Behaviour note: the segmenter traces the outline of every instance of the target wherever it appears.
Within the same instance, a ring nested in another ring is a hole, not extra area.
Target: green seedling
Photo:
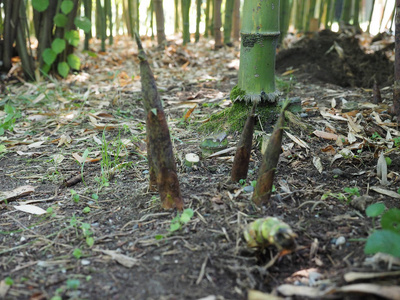
[[[385,157],[385,159],[387,166],[390,166],[392,163],[392,161],[390,157]]]
[[[82,251],[78,248],[75,248],[73,252],[73,256],[77,259],[80,259],[82,255]]]
[[[9,286],[13,285],[14,282],[12,278],[8,276],[8,278],[7,276],[4,280],[5,284]]]
[[[348,197],[356,196],[360,196],[359,189],[356,187],[351,187],[353,188],[347,187],[343,188],[344,192],[348,194]]]
[[[76,236],[79,237],[80,237],[79,232],[79,228],[82,232],[82,235],[84,239],[85,237],[86,244],[90,247],[92,247],[94,244],[94,238],[92,237],[93,233],[91,230],[91,226],[89,223],[81,222],[81,221],[77,219],[75,215],[73,215],[70,219],[70,226],[74,228],[75,228]]]
[[[395,137],[397,138],[393,138],[393,139],[395,146],[396,147],[400,147],[400,137]]]
[[[90,207],[87,206],[81,211],[86,214],[90,212],[91,211]]]
[[[6,129],[7,130],[12,131],[14,127],[14,125],[17,119],[21,117],[21,114],[16,108],[9,104],[5,104],[4,107],[4,111],[6,115],[4,119],[0,120],[0,136],[4,134]]]
[[[395,208],[387,210],[388,211],[384,212],[385,208],[384,204],[376,203],[378,204],[373,204],[367,207],[366,211],[366,215],[374,218],[382,214],[381,220],[381,224],[382,230],[375,230],[368,238],[363,251],[367,254],[374,254],[379,252],[386,253],[392,255],[396,257],[400,257],[400,209]],[[374,222],[373,225],[375,227]]]
[[[366,210],[366,214],[368,217],[372,217],[373,228],[375,229],[375,218],[382,214],[386,208],[386,206],[382,203],[374,203],[376,204],[369,205]]]
[[[185,209],[182,214],[178,213],[178,215],[174,218],[171,221],[170,227],[169,231],[172,232],[178,231],[178,230],[182,229],[183,226],[188,223],[193,216],[194,215],[194,211],[193,210],[189,208],[190,209]]]
[[[377,132],[374,132],[371,137],[372,140],[375,140],[379,138],[379,139],[383,139],[382,138]]]
[[[78,193],[74,190],[72,188],[70,191],[71,195],[71,199],[74,201],[72,202],[79,203],[80,198]]]

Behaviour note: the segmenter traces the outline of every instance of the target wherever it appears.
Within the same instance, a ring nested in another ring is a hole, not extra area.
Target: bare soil
[[[262,156],[259,143],[255,141],[252,154],[248,179],[244,185],[228,183],[234,154],[203,159],[196,168],[187,168],[182,160],[186,153],[200,153],[199,144],[205,135],[197,131],[199,121],[231,104],[225,100],[235,83],[237,70],[229,64],[238,58],[237,49],[221,49],[213,53],[206,42],[202,53],[194,45],[184,48],[172,44],[165,52],[153,47],[148,50],[170,121],[170,128],[175,150],[182,193],[186,207],[195,210],[194,218],[180,230],[172,233],[168,231],[171,221],[178,212],[162,210],[157,193],[148,193],[148,174],[144,145],[143,112],[137,81],[124,86],[110,78],[103,78],[109,85],[108,89],[95,76],[96,72],[114,72],[113,65],[126,72],[131,65],[134,70],[125,80],[138,75],[136,51],[125,57],[115,51],[110,58],[87,58],[85,71],[93,78],[91,82],[70,81],[57,83],[63,89],[82,96],[66,102],[58,112],[45,107],[36,110],[37,114],[53,113],[51,119],[16,124],[17,132],[6,134],[7,153],[0,158],[0,191],[7,191],[26,185],[34,185],[35,191],[27,196],[0,204],[0,279],[12,278],[13,283],[3,299],[50,299],[57,294],[64,299],[201,299],[246,299],[249,289],[279,295],[276,288],[286,283],[302,286],[317,285],[322,289],[347,285],[342,276],[351,270],[368,272],[387,270],[387,263],[365,264],[366,256],[363,251],[365,240],[372,231],[372,220],[365,215],[364,207],[330,196],[321,201],[323,194],[344,193],[344,187],[357,187],[361,195],[372,195],[372,203],[383,202],[389,208],[398,206],[398,200],[371,190],[370,186],[379,186],[376,170],[378,153],[387,147],[383,140],[372,139],[373,133],[382,131],[380,136],[385,137],[386,131],[370,116],[375,110],[383,120],[393,121],[387,110],[392,98],[391,73],[382,67],[374,67],[363,57],[362,63],[373,68],[382,88],[382,103],[371,108],[361,107],[362,103],[372,103],[372,90],[361,89],[354,86],[370,87],[370,82],[354,70],[348,83],[343,82],[348,72],[333,68],[335,52],[322,56],[339,36],[323,34],[318,38],[280,55],[277,61],[278,68],[282,73],[289,67],[297,68],[293,61],[298,60],[305,67],[295,73],[295,83],[288,96],[300,97],[303,109],[300,120],[313,130],[286,129],[307,144],[308,148],[301,147],[284,134],[285,151],[281,155],[275,177],[276,189],[269,205],[259,208],[252,204],[250,182],[256,179]],[[271,266],[265,267],[277,251],[273,246],[261,251],[248,249],[242,235],[247,223],[267,216],[275,216],[289,224],[298,236],[296,251],[280,258]],[[89,157],[93,158],[99,147],[92,138],[102,139],[103,128],[93,126],[89,117],[95,115],[98,122],[111,124],[115,127],[103,132],[108,142],[126,138],[131,141],[123,159],[131,165],[116,172],[106,187],[95,180],[102,175],[100,161],[84,163],[84,181],[67,188],[62,183],[81,173],[81,166],[71,155],[90,149]],[[335,141],[323,139],[313,134],[312,130],[332,131],[347,138],[348,126],[347,121],[323,118],[319,112],[323,106],[334,115],[343,116],[342,99],[360,104],[357,110],[363,130],[358,134],[370,142],[353,151],[354,155],[333,160],[334,155],[349,144],[339,145]],[[400,159],[397,148],[388,155],[392,160],[388,190],[398,191]],[[53,213],[37,216],[15,210],[16,202],[34,204],[44,209],[53,208]],[[84,222],[90,225],[95,245],[88,247],[81,227]],[[371,295],[338,293],[338,299],[378,299]],[[61,115],[78,110],[80,114],[76,119],[61,121]],[[183,119],[184,114],[195,102],[198,106],[186,124]],[[114,259],[107,250],[132,258],[129,262]],[[380,285],[400,284],[399,278],[385,278]],[[71,142],[58,147],[59,139],[64,134],[71,136]],[[18,85],[14,80],[8,84],[9,95],[15,95]],[[228,136],[231,147],[239,141],[239,132]],[[54,164],[54,154],[62,154],[66,159],[58,164]],[[70,189],[76,190],[80,197],[77,203],[72,200]],[[32,141],[45,140],[39,148],[30,148]],[[322,57],[307,60],[308,53],[320,53]],[[33,114],[32,107],[28,102],[25,118]],[[86,104],[82,97],[88,89],[92,91]],[[314,163],[317,158],[321,160],[322,170],[318,171]],[[78,247],[83,255],[78,259],[72,254]],[[353,63],[357,53],[345,60],[349,66]],[[327,74],[335,78],[325,84]],[[109,100],[109,105],[97,105],[104,100]],[[98,193],[98,200],[91,199],[93,193]],[[351,44],[351,37],[340,41]],[[90,213],[82,212],[85,207],[90,207]],[[317,280],[312,279],[310,274],[318,274]],[[325,152],[329,145],[334,153]],[[337,105],[332,109],[332,98]],[[48,87],[46,94],[55,87]]]

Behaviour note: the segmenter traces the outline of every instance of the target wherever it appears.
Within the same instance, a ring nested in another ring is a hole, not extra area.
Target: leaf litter
[[[229,150],[199,161],[194,167],[185,166],[185,155],[191,153],[201,155],[199,144],[209,134],[196,131],[198,125],[231,104],[228,92],[236,84],[239,53],[237,47],[213,51],[207,41],[184,47],[171,42],[163,49],[155,48],[149,39],[144,43],[169,122],[185,207],[193,209],[194,216],[178,230],[170,233],[169,228],[177,212],[162,210],[158,194],[148,191],[148,170],[146,156],[145,114],[141,102],[138,51],[131,40],[119,37],[107,53],[99,52],[99,42],[92,45],[96,57],[80,54],[84,70],[63,80],[53,78],[36,84],[9,82],[1,101],[12,105],[22,113],[11,128],[0,137],[0,143],[6,147],[0,154],[0,189],[2,196],[0,263],[2,277],[11,276],[14,282],[9,288],[1,288],[6,299],[50,298],[71,279],[81,281],[77,291],[64,289],[65,297],[100,298],[177,299],[246,299],[260,290],[259,297],[271,293],[276,297],[293,295],[318,298],[366,293],[388,298],[397,292],[398,279],[386,274],[399,269],[394,257],[372,260],[362,252],[366,237],[373,232],[372,219],[365,216],[364,205],[349,205],[356,197],[343,192],[343,188],[357,188],[361,196],[371,197],[373,203],[382,202],[389,208],[398,207],[400,133],[388,112],[392,93],[391,87],[381,89],[382,103],[374,104],[372,90],[341,87],[315,80],[305,73],[291,72],[284,76],[295,75],[296,81],[288,97],[299,96],[302,103],[301,122],[311,126],[311,131],[284,128],[283,147],[276,173],[276,186],[268,207],[258,208],[251,203],[251,187],[261,163],[261,139],[253,144],[248,179],[239,185],[228,182],[233,160],[232,148],[239,141],[240,133],[228,134]],[[298,237],[296,250],[270,263],[277,252],[273,247],[255,251],[247,247],[242,233],[247,224],[267,216],[276,217],[289,225]],[[348,284],[346,277],[360,271],[358,284]],[[366,273],[380,281],[363,281]],[[73,257],[77,248],[83,257]],[[90,244],[88,238],[94,238],[94,248]]]

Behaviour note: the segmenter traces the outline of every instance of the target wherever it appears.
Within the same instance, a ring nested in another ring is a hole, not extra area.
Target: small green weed
[[[74,228],[75,228],[77,238],[78,237],[82,237],[85,239],[86,243],[89,247],[92,247],[94,244],[94,238],[92,237],[93,233],[91,230],[91,226],[89,223],[81,222],[79,219],[78,220],[74,214],[70,219],[70,226]],[[78,229],[80,229],[82,233],[82,235],[79,234]]]
[[[73,256],[77,259],[80,259],[82,255],[82,253],[81,249],[77,248],[75,248],[73,252]]]
[[[14,282],[12,278],[8,276],[8,277],[5,278],[4,281],[6,285],[10,286],[14,284]]]
[[[182,229],[183,226],[190,221],[194,214],[194,212],[192,209],[188,208],[189,209],[185,209],[182,214],[178,213],[178,215],[174,218],[171,221],[170,227],[169,231],[172,232],[178,231],[178,230]]]
[[[17,119],[21,117],[21,113],[14,107],[12,105],[6,104],[4,106],[4,111],[6,114],[5,118],[2,120],[0,120],[0,136],[4,134],[6,129],[7,130],[13,131],[14,125]]]
[[[381,139],[383,138],[376,132],[374,132],[371,137],[372,140]]]
[[[72,202],[79,203],[80,198],[78,193],[73,189],[70,190],[71,195],[71,199],[74,201]]]
[[[323,195],[321,198],[321,200],[325,200],[330,197],[337,199],[340,201],[346,202],[348,205],[351,201],[351,198],[354,196],[360,196],[359,189],[356,187],[351,187],[353,188],[347,187],[346,187],[342,190],[344,190],[344,193],[333,193],[329,191],[323,194]]]
[[[367,254],[374,254],[379,252],[386,253],[392,255],[396,257],[400,257],[400,209],[395,208],[387,210],[388,211],[384,212],[386,208],[384,204],[380,203],[376,203],[371,205],[367,207],[366,212],[367,216],[375,218],[382,214],[380,225],[381,223],[382,230],[375,230],[374,219],[373,220],[374,231],[368,238],[363,251]]]
[[[393,138],[393,139],[395,146],[396,147],[400,147],[400,137],[395,137],[397,138]]]

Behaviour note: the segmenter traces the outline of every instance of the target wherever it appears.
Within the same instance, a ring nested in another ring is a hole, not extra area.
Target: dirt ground
[[[256,180],[262,156],[259,142],[262,132],[255,138],[247,182],[240,184],[228,183],[234,152],[210,158],[202,158],[197,168],[184,166],[183,158],[186,153],[200,153],[199,144],[206,135],[196,129],[208,116],[230,106],[229,91],[236,84],[238,47],[212,51],[208,42],[183,48],[172,43],[163,51],[145,44],[167,114],[177,162],[179,179],[185,207],[194,209],[194,216],[180,231],[169,232],[170,225],[177,212],[162,210],[157,193],[148,192],[148,169],[145,157],[145,137],[136,50],[131,41],[121,40],[106,54],[97,52],[99,57],[84,56],[84,72],[70,76],[68,80],[22,85],[12,78],[2,98],[20,105],[23,116],[17,122],[13,132],[6,132],[1,141],[8,149],[0,158],[0,191],[4,192],[28,185],[35,189],[27,195],[0,204],[0,293],[8,299],[85,299],[247,299],[250,289],[290,299],[309,299],[303,293],[285,294],[282,289],[286,284],[323,291],[331,289],[333,295],[316,295],[314,299],[334,297],[338,299],[379,299],[371,293],[356,293],[338,289],[351,284],[343,278],[349,272],[374,272],[399,270],[398,263],[372,259],[363,252],[366,239],[373,229],[373,220],[365,215],[365,206],[382,201],[388,208],[397,207],[399,199],[377,192],[373,187],[381,186],[375,170],[379,152],[390,149],[390,140],[385,139],[388,130],[395,137],[398,132],[388,111],[392,98],[391,63],[379,53],[369,60],[354,51],[354,56],[344,58],[341,73],[330,64],[341,59],[335,50],[324,56],[335,40],[342,45],[353,43],[353,38],[324,33],[320,37],[300,43],[313,46],[281,51],[276,63],[279,73],[296,69],[288,97],[300,97],[302,108],[299,118],[309,129],[288,128],[283,140],[283,149],[276,173],[275,190],[269,206],[258,208],[251,201],[251,182]],[[273,265],[267,265],[278,251],[272,246],[258,252],[248,248],[243,238],[243,231],[247,223],[268,216],[275,216],[289,224],[298,237],[296,251],[280,258]],[[119,157],[114,152],[109,159],[127,163],[106,181],[102,181],[101,139],[109,142],[110,152],[118,141],[125,141]],[[400,186],[399,168],[400,164],[399,149],[391,146],[388,185],[381,188],[395,192]],[[356,106],[347,114],[361,129],[352,143],[347,142],[350,124],[345,114],[347,102]],[[375,283],[382,287],[400,284],[399,276],[360,280],[356,283]],[[382,103],[372,104],[371,74],[375,74],[381,87]],[[34,205],[51,212],[35,215],[14,209],[18,203]],[[337,134],[339,142],[319,137],[314,130]],[[65,182],[82,171],[85,179],[65,188]],[[345,187],[356,188],[363,197],[357,199],[343,191]],[[351,67],[369,66],[373,70],[364,77]],[[76,154],[82,156],[87,148],[92,162],[78,163]],[[236,145],[240,133],[228,135],[229,147]],[[194,104],[198,105],[186,123],[183,116]],[[352,149],[351,154],[336,156],[342,149]],[[72,189],[79,195],[79,201],[73,201]],[[94,238],[94,244],[89,248],[87,237]],[[348,197],[348,201],[336,198],[340,193]],[[13,281],[11,285],[4,285],[7,277]],[[342,69],[349,66],[352,75]],[[102,132],[106,123],[109,130]],[[286,82],[290,76],[281,76]]]

